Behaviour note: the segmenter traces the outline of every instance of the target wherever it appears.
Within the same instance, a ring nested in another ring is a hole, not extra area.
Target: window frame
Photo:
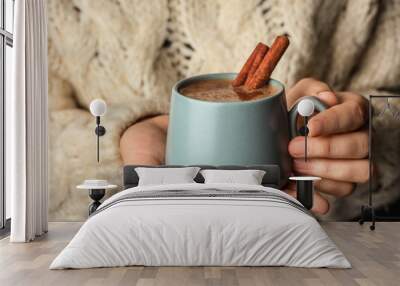
[[[0,33],[0,57],[1,61],[0,70],[0,116],[1,120],[0,125],[0,237],[8,233],[10,229],[10,219],[6,219],[6,200],[5,177],[5,131],[6,127],[5,116],[6,84],[6,65],[7,53],[6,55],[7,46],[13,48],[13,33],[7,32],[6,24],[7,16],[9,17],[11,15],[6,15],[6,0],[0,0],[1,10]],[[7,0],[12,2],[13,7],[11,12],[14,14],[15,0]],[[14,15],[11,16],[14,19]]]

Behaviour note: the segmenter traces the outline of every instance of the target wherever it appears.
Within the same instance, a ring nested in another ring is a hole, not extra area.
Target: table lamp
[[[305,176],[295,176],[288,178],[291,180],[296,182],[296,188],[297,200],[302,203],[305,208],[311,209],[313,205],[313,182],[317,180],[321,180],[321,177]],[[300,115],[304,118],[303,122],[304,126],[303,126],[305,138],[305,161],[307,161],[307,144],[308,130],[307,126],[309,117],[313,115],[315,108],[314,104],[311,100],[307,99],[302,99],[299,103],[297,108]]]

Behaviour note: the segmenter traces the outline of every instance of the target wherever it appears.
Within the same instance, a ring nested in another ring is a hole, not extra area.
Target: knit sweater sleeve
[[[66,1],[50,0],[48,4],[49,23],[48,27],[49,41],[49,118],[50,140],[50,216],[54,219],[80,219],[86,216],[87,194],[76,191],[76,185],[89,178],[103,178],[119,185],[121,180],[121,162],[119,150],[119,141],[124,130],[141,118],[167,113],[169,108],[170,88],[177,79],[176,71],[169,60],[164,47],[168,9],[166,1],[144,2],[139,0],[121,1]],[[95,121],[89,110],[89,103],[96,98],[104,99],[108,107],[107,113],[101,120],[106,129],[106,134],[100,140],[101,163],[97,165],[96,158]]]

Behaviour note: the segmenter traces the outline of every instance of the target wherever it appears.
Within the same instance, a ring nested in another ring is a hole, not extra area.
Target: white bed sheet
[[[192,184],[135,187],[119,193],[105,201],[100,207],[105,209],[87,220],[72,240],[51,264],[50,269],[108,267],[134,265],[157,266],[198,266],[202,265],[225,266],[280,266],[350,268],[350,263],[323,230],[315,218],[290,205],[256,198],[156,198],[112,203],[124,196],[134,192],[173,190],[195,190],[214,189],[231,191],[236,190],[260,190],[286,198],[299,204],[296,200],[279,190],[262,186],[221,184]]]

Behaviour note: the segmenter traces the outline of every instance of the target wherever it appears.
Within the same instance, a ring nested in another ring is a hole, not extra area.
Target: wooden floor
[[[354,268],[348,270],[328,269],[312,269],[277,267],[132,267],[77,270],[48,270],[48,266],[81,226],[81,223],[50,223],[50,231],[46,236],[32,243],[26,244],[10,244],[7,238],[0,241],[0,286],[35,285],[66,285],[70,286],[79,285],[138,285],[142,286],[163,285],[171,286],[186,285],[253,285],[257,286],[266,285],[356,285],[400,285],[400,223],[393,222],[387,223],[378,223],[374,233],[369,230],[368,225],[360,226],[356,223],[323,223],[324,228],[351,262]]]

